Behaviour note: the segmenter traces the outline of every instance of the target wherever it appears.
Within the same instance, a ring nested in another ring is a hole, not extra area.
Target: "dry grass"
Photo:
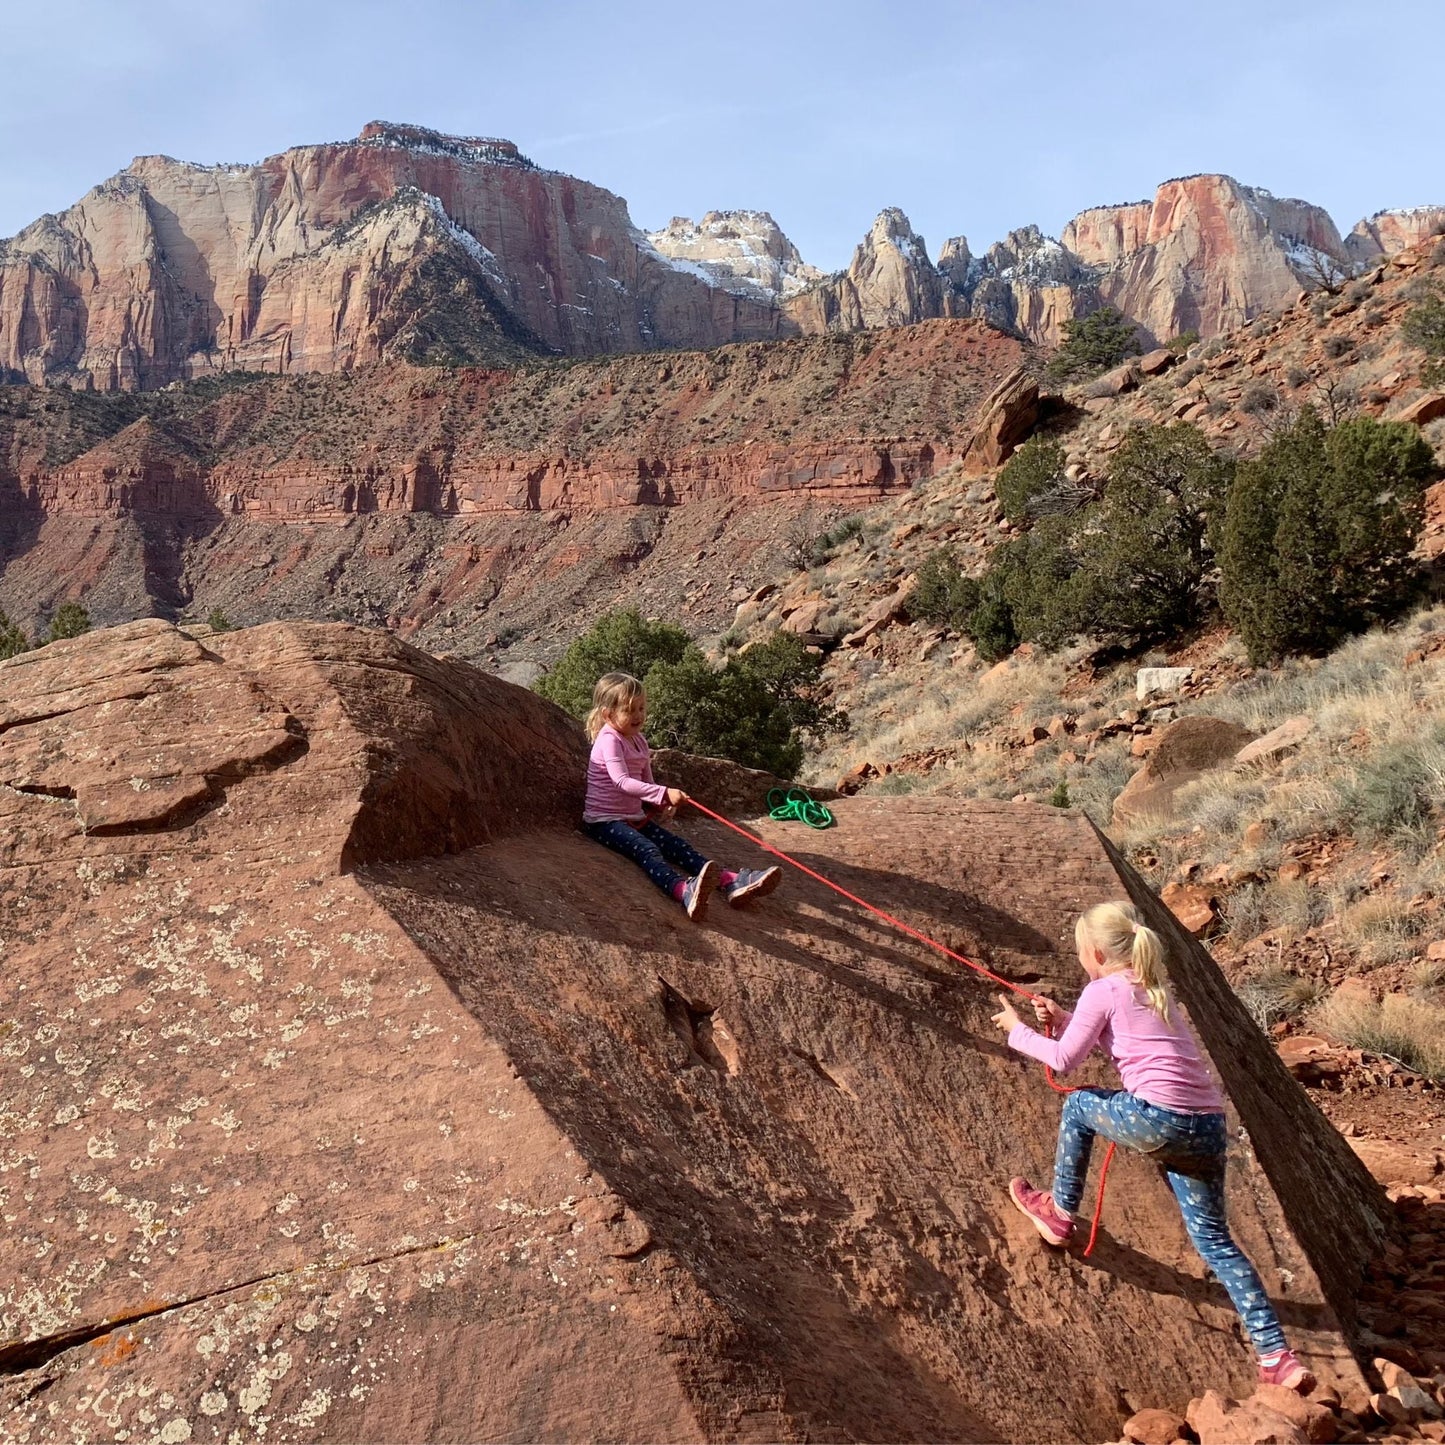
[[[1344,908],[1338,915],[1340,939],[1370,965],[1379,965],[1394,962],[1410,956],[1416,951],[1419,937],[1428,920],[1424,914],[1409,911],[1406,901],[1393,892],[1368,895]]]
[[[1338,992],[1312,1012],[1311,1023],[1347,1045],[1391,1058],[1426,1077],[1445,1081],[1445,1008],[1403,994],[1388,994],[1381,1001],[1356,996],[1353,992]]]
[[[1278,964],[1271,964],[1256,970],[1235,985],[1235,991],[1261,1029],[1266,1032],[1276,1023],[1295,1017],[1305,1010],[1320,1004],[1322,985],[1317,980],[1300,976]]]
[[[1440,1002],[1445,992],[1445,960],[1426,959],[1420,961],[1412,971],[1412,993],[1428,1002]]]

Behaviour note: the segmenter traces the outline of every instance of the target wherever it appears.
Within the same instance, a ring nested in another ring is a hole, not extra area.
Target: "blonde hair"
[[[621,672],[610,672],[600,677],[594,688],[593,705],[588,714],[585,725],[589,741],[595,741],[604,724],[610,721],[614,714],[637,698],[645,695],[643,684],[634,676]]]
[[[1106,960],[1115,966],[1105,970],[1111,972],[1127,967],[1131,968],[1148,996],[1149,1004],[1164,1022],[1169,1023],[1172,1004],[1165,971],[1165,949],[1159,935],[1145,924],[1137,908],[1128,901],[1115,901],[1096,905],[1080,917],[1075,933],[1081,942],[1085,937],[1104,954]]]

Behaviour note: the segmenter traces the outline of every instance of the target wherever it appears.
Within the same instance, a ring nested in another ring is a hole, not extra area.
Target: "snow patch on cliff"
[[[806,264],[767,211],[740,210],[708,212],[698,221],[676,216],[663,230],[646,233],[646,250],[673,268],[695,276],[707,284],[753,300],[774,303],[794,295],[823,279],[825,274]]]
[[[510,291],[510,283],[496,256],[471,233],[452,219],[439,198],[427,192],[418,192],[422,203],[432,215],[439,227],[465,251],[478,265],[492,282],[506,291]]]

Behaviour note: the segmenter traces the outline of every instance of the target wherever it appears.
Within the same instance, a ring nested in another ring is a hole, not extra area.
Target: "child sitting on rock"
[[[592,745],[587,774],[584,829],[590,837],[636,862],[659,888],[682,905],[691,920],[704,918],[710,893],[716,885],[731,906],[772,891],[780,881],[780,868],[728,870],[699,855],[685,839],[661,827],[657,819],[670,819],[678,806],[690,800],[683,791],[658,785],[653,779],[649,747],[641,732],[647,712],[643,685],[633,676],[615,671],[598,679],[586,727]]]
[[[1188,1023],[1178,1015],[1165,982],[1163,943],[1129,902],[1098,904],[1081,917],[1075,929],[1079,960],[1089,979],[1072,1014],[1047,998],[1035,1001],[1035,1014],[1057,1037],[1047,1038],[1024,1023],[1004,994],[994,1022],[1008,1033],[1009,1046],[1067,1075],[1098,1046],[1113,1060],[1125,1087],[1121,1090],[1080,1088],[1065,1096],[1051,1193],[1040,1192],[1020,1177],[1010,1181],[1010,1198],[1050,1245],[1064,1247],[1073,1235],[1095,1135],[1147,1154],[1157,1163],[1179,1204],[1191,1241],[1227,1291],[1258,1354],[1260,1380],[1308,1394],[1316,1380],[1286,1344],[1281,1325],[1254,1267],[1230,1236],[1225,1209],[1226,1126],[1224,1102]]]

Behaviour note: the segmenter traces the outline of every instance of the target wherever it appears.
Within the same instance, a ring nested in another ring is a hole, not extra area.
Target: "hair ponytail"
[[[1147,996],[1151,1007],[1164,1022],[1171,1022],[1172,1002],[1167,983],[1164,945],[1156,931],[1146,925],[1132,902],[1120,901],[1097,905],[1081,917],[1079,927],[1116,967],[1130,966]]]
[[[1136,924],[1130,956],[1133,969],[1148,997],[1152,1008],[1165,1023],[1170,1021],[1171,1001],[1164,969],[1164,951],[1162,941],[1154,930],[1142,923]]]

